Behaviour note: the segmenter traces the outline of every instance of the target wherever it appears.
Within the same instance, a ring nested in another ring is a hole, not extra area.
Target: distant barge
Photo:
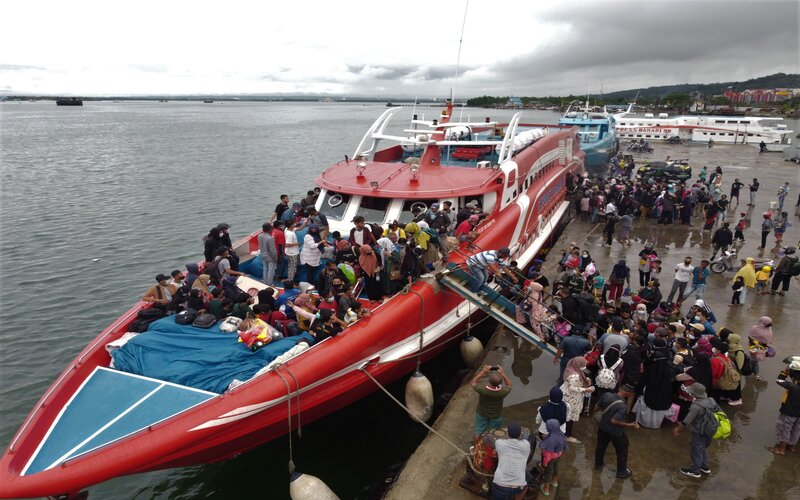
[[[55,101],[58,106],[83,106],[83,101],[74,97],[70,98],[60,98]]]

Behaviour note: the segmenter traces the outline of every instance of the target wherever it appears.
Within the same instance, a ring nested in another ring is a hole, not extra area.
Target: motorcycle
[[[632,142],[627,146],[627,151],[636,152],[640,152],[653,153],[653,148],[647,142],[643,143],[636,142]]]
[[[721,253],[720,256],[714,259],[710,266],[711,271],[722,274],[730,269],[733,269],[736,264],[737,251],[734,249],[728,250]]]
[[[678,136],[670,136],[666,141],[667,143],[672,144],[681,144],[682,142],[681,138]]]
[[[738,269],[746,264],[746,260],[742,260],[737,264],[737,252],[735,248],[724,252],[711,263],[710,266],[711,271],[718,273],[723,273],[729,270]],[[761,270],[764,266],[768,266],[774,268],[774,263],[773,259],[760,259],[753,262],[756,272]]]

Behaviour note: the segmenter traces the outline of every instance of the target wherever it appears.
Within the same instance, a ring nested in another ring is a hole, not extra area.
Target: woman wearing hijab
[[[540,439],[544,439],[549,433],[546,424],[549,420],[554,419],[559,423],[559,427],[562,432],[566,432],[567,416],[570,408],[569,404],[563,401],[563,394],[561,390],[557,385],[551,388],[548,402],[538,408],[535,422],[538,428],[539,435]]]
[[[656,339],[654,345],[656,349],[651,363],[647,367],[640,382],[640,387],[643,391],[643,396],[638,402],[636,414],[637,422],[644,427],[654,429],[660,428],[665,417],[672,404],[673,387],[672,389],[673,373],[671,364],[672,357],[666,348],[666,342],[662,339]]]
[[[744,305],[748,287],[749,288],[754,288],[756,283],[754,260],[752,257],[748,257],[744,266],[742,266],[733,278],[731,283],[735,283],[736,279],[741,276],[744,281],[744,285],[741,289],[741,294],[739,298],[739,304]]]
[[[562,454],[567,448],[567,439],[561,429],[558,420],[554,419],[550,419],[546,421],[547,436],[542,441],[540,445],[542,454],[542,468],[543,470],[540,483],[540,492],[545,496],[549,496],[549,487],[557,488],[558,484],[558,465]]]
[[[536,282],[531,282],[528,288],[530,292],[525,300],[529,307],[525,307],[528,309],[529,323],[534,333],[543,340],[546,340],[546,337],[542,331],[541,326],[541,322],[545,320],[547,316],[547,310],[543,303],[544,300],[543,293],[544,286]]]
[[[727,356],[740,374],[744,365],[745,357],[744,351],[741,345],[741,336],[735,333],[731,333],[727,335],[727,343],[728,345]],[[735,389],[731,390],[725,390],[721,391],[721,397],[728,399],[728,404],[732,406],[737,406],[742,404],[741,395],[741,378]]]
[[[200,290],[200,297],[206,304],[211,298],[211,294],[210,290],[208,286],[211,280],[210,276],[207,274],[202,274],[197,277],[192,286],[191,290]]]
[[[365,287],[370,301],[379,301],[383,296],[383,291],[380,285],[379,279],[380,273],[380,263],[379,256],[374,252],[370,246],[365,244],[360,247],[361,251],[358,260],[361,271],[365,279]]]
[[[625,283],[630,287],[630,270],[626,264],[625,259],[620,259],[617,264],[615,264],[612,270],[608,281],[610,285],[608,299],[613,300],[616,306],[620,306],[620,300],[624,289]]]
[[[565,402],[569,405],[566,427],[567,442],[575,444],[580,444],[581,442],[572,436],[572,430],[575,422],[579,421],[580,415],[583,409],[584,399],[585,394],[594,392],[594,388],[591,381],[585,373],[587,362],[583,356],[578,356],[569,360],[565,368],[563,375],[564,382],[560,388],[563,394]]]
[[[755,361],[753,368],[753,372],[756,376],[757,381],[761,379],[759,375],[759,362],[765,359],[768,346],[772,343],[773,337],[773,333],[771,328],[772,324],[771,318],[766,316],[762,316],[755,325],[752,326],[748,334],[749,342],[749,348],[752,354],[752,360]]]

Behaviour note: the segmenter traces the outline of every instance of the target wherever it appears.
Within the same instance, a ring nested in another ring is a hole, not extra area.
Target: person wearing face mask
[[[686,256],[682,264],[677,264],[675,267],[675,275],[671,290],[666,301],[672,304],[673,298],[678,291],[679,293],[678,297],[683,297],[685,293],[688,284],[692,276],[694,268],[691,264],[693,258]]]
[[[320,294],[322,298],[318,305],[318,309],[322,310],[326,309],[331,311],[338,316],[338,305],[336,301],[334,292],[333,287],[326,292]]]

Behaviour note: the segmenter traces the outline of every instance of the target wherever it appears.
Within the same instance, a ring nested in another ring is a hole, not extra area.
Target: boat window
[[[389,206],[393,199],[387,198],[368,197],[364,196],[362,200],[357,212],[357,214],[365,217],[368,222],[374,222],[383,223]]]
[[[322,204],[319,211],[328,218],[335,220],[341,221],[350,200],[350,195],[328,191],[326,191]]]
[[[402,210],[398,218],[398,222],[401,224],[407,224],[413,221],[414,216],[411,210],[416,206],[420,208],[422,212],[426,212],[432,203],[439,202],[435,199],[428,199],[422,200],[416,199],[414,200],[405,200],[403,204]]]

